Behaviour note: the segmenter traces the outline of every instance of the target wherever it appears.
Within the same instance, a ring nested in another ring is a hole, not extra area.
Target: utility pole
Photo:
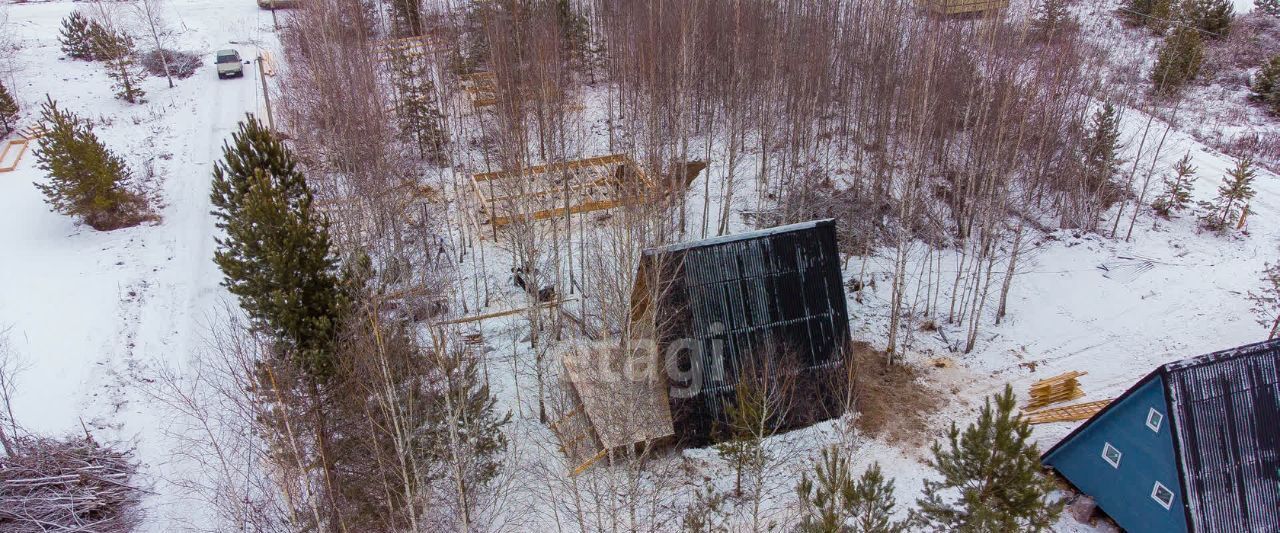
[[[276,0],[269,0],[269,9],[270,9],[273,21],[273,28],[278,31],[279,29],[278,20],[276,12]]]
[[[258,55],[256,62],[258,66],[259,74],[266,110],[268,125],[269,129],[274,130],[273,115],[266,76],[265,67],[261,51]],[[274,5],[274,0],[272,0],[272,4]]]

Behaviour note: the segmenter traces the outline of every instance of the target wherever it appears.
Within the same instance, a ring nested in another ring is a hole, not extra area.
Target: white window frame
[[[1158,481],[1155,481],[1151,494],[1151,498],[1167,510],[1170,510],[1175,496],[1171,490]],[[1163,501],[1156,495],[1162,490],[1169,494],[1169,501],[1167,502]]]
[[[1118,469],[1123,455],[1123,453],[1109,442],[1106,442],[1102,451],[1101,457],[1114,468]],[[1117,458],[1113,461],[1107,451],[1114,451]]]
[[[1146,426],[1154,432],[1158,434],[1163,422],[1164,415],[1155,409],[1150,407],[1146,422]]]

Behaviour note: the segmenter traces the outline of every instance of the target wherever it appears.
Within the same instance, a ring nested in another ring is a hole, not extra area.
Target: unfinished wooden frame
[[[633,203],[654,185],[630,157],[622,154],[609,155],[546,165],[533,166],[516,172],[507,171],[476,174],[471,179],[481,209],[491,225],[502,227],[519,220],[543,220],[555,217],[604,210]]]

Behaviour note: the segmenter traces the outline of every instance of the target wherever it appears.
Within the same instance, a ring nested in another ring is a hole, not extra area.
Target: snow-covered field
[[[82,424],[98,436],[135,444],[153,480],[162,479],[172,450],[162,430],[168,421],[132,387],[160,363],[179,367],[198,355],[212,317],[228,299],[212,260],[214,228],[207,199],[211,167],[240,117],[263,108],[257,70],[246,67],[246,78],[222,81],[213,74],[212,52],[232,46],[251,59],[259,47],[277,48],[269,14],[247,0],[171,0],[166,15],[179,49],[202,52],[206,65],[171,90],[161,77],[146,80],[147,103],[132,106],[113,98],[101,64],[62,60],[56,32],[62,18],[79,4],[58,2],[7,5],[9,28],[21,47],[11,59],[15,69],[10,84],[24,108],[24,125],[32,123],[47,93],[67,109],[98,120],[97,133],[114,150],[125,155],[138,178],[153,166],[161,218],[160,222],[102,234],[49,211],[34,183],[45,179],[29,152],[16,172],[0,174],[0,328],[10,327],[10,344],[26,364],[14,405],[18,420],[32,431],[56,434],[82,431]],[[1090,400],[1115,397],[1158,364],[1262,339],[1267,334],[1250,309],[1247,293],[1259,289],[1263,264],[1280,256],[1280,178],[1259,170],[1247,233],[1232,238],[1201,233],[1190,215],[1154,223],[1148,214],[1140,217],[1130,241],[1066,232],[1034,236],[1010,295],[1010,315],[1001,326],[985,327],[972,354],[953,353],[936,333],[917,333],[907,359],[917,363],[940,356],[956,360],[959,368],[928,371],[927,379],[945,383],[952,401],[934,418],[938,429],[951,420],[966,420],[984,396],[1011,382],[1021,393],[1031,381],[1069,370],[1089,371],[1081,380]],[[924,448],[867,439],[854,461],[855,472],[875,460],[897,479],[898,499],[904,505],[918,497],[924,474]],[[854,338],[883,346],[886,329],[892,256],[871,257],[867,271],[883,278],[860,305],[850,300]],[[1211,199],[1231,159],[1174,130],[1162,149],[1160,169],[1188,151],[1199,169],[1194,199]],[[150,499],[149,531],[170,531],[186,509],[156,480],[157,497]],[[1130,109],[1123,124],[1123,142],[1134,151],[1147,118]],[[1074,424],[1037,425],[1034,438],[1045,448],[1067,433]],[[785,437],[820,442],[829,427],[816,427]],[[510,337],[511,320],[485,325],[492,338]],[[711,450],[690,450],[684,456],[714,462]],[[1064,517],[1061,531],[1091,530]],[[503,390],[505,406],[516,412],[515,395]],[[703,176],[724,176],[715,161]],[[963,333],[947,331],[953,341]]]

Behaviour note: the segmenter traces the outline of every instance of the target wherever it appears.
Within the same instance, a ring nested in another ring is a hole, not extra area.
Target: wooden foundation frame
[[[544,220],[556,217],[604,210],[635,203],[654,184],[629,156],[622,154],[610,155],[530,167],[518,172],[503,171],[475,174],[471,180],[482,213],[493,226],[502,227],[520,220]],[[523,206],[531,206],[522,211]]]

